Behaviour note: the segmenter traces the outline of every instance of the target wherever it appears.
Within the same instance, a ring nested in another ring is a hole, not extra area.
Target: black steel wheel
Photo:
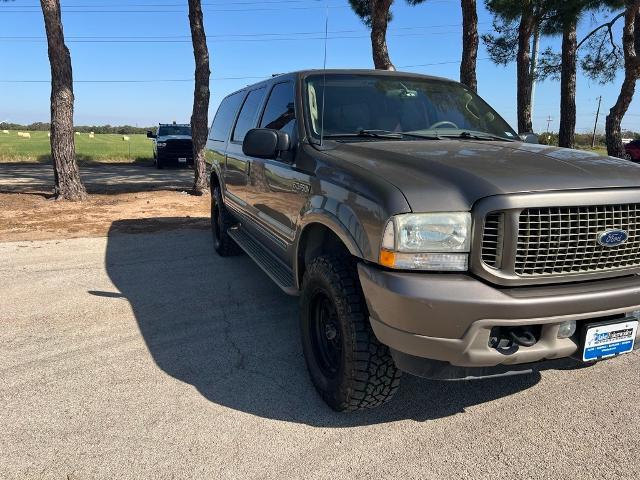
[[[231,256],[241,254],[241,249],[229,235],[228,231],[234,224],[233,219],[227,211],[222,200],[222,196],[220,186],[216,185],[213,189],[211,196],[211,213],[210,217],[214,247],[217,253],[221,256]]]
[[[311,340],[315,356],[322,371],[328,378],[335,378],[338,374],[341,367],[342,359],[342,341],[337,313],[335,306],[327,294],[324,290],[319,289],[314,294],[311,300],[311,310],[310,314],[311,328]]]

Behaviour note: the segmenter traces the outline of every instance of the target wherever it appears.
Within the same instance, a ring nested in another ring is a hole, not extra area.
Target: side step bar
[[[228,234],[258,265],[284,292],[290,295],[300,295],[295,286],[293,271],[255,239],[240,226],[229,228]]]

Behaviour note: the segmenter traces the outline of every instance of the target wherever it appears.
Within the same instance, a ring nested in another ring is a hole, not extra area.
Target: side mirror
[[[248,131],[244,139],[242,149],[244,154],[248,156],[269,159],[276,159],[279,153],[290,149],[290,139],[288,134],[277,130],[260,128],[262,129],[252,129]]]
[[[149,130],[148,132],[147,130],[146,137],[148,138],[152,138],[152,139],[157,137],[153,132]]]
[[[522,141],[526,143],[537,144],[539,143],[539,136],[534,133],[531,132],[527,133],[523,133],[519,135],[519,137]]]

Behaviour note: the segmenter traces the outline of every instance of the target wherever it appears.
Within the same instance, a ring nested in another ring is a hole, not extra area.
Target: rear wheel
[[[624,155],[624,159],[631,161],[633,160],[633,158],[631,154],[629,153],[625,153]]]
[[[387,346],[380,344],[372,331],[363,294],[360,287],[355,262],[348,256],[328,256],[317,257],[309,266],[304,276],[301,297],[301,332],[304,355],[313,384],[323,398],[336,411],[348,411],[376,407],[390,400],[399,387],[401,372],[396,368]]]
[[[234,225],[233,220],[227,211],[222,200],[222,196],[220,186],[216,185],[213,189],[211,196],[211,223],[214,246],[217,253],[221,256],[231,256],[241,254],[241,249],[229,235],[227,230]]]

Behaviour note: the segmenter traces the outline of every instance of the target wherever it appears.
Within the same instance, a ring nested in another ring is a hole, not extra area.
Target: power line
[[[74,83],[148,83],[173,83],[194,82],[193,78],[183,78],[181,79],[107,79],[85,80],[74,80]],[[271,74],[267,74],[260,76],[240,76],[218,77],[212,77],[211,81],[228,80],[250,80],[271,78]],[[51,81],[49,80],[11,79],[10,79],[8,80],[0,80],[0,83],[11,84],[48,83]],[[450,64],[458,64],[459,60],[454,61],[436,62],[417,65],[408,65],[398,66],[398,68],[410,68],[428,66],[436,66]],[[490,60],[487,58],[481,58],[480,60]]]
[[[171,13],[185,13],[186,9],[154,9],[150,10],[146,9],[127,9],[123,10],[117,9],[92,9],[68,7],[62,9],[63,14],[76,13],[142,13],[146,14]],[[202,9],[208,12],[241,12],[272,11],[293,10],[311,10],[324,9],[324,6],[288,6],[285,8],[279,8],[275,7],[271,8],[204,8]],[[4,8],[0,8],[0,13],[31,13],[42,14],[41,10],[34,7],[30,10],[8,9]],[[330,5],[325,8],[334,9],[350,8],[348,5]]]
[[[82,36],[66,35],[65,39],[73,39],[82,40],[86,39],[109,40],[127,40],[132,39],[136,40],[155,39],[161,40],[168,39],[191,39],[191,35],[167,35],[145,36]],[[295,32],[261,32],[242,34],[208,34],[206,38],[250,37],[273,36],[298,35],[324,35],[324,31],[299,31]],[[392,33],[398,31],[408,31],[441,28],[462,27],[461,23],[455,23],[451,24],[430,25],[390,28],[388,31]],[[4,36],[0,35],[0,39],[19,40],[25,39],[34,40],[46,40],[46,36]],[[354,29],[329,31],[329,34],[358,33],[368,32],[368,29]],[[479,22],[479,24],[486,24],[491,22]]]
[[[66,43],[105,44],[142,43],[159,43],[163,44],[172,43],[176,44],[185,43],[191,44],[191,40],[167,40],[159,39],[155,40],[151,39],[117,39],[113,40],[89,39],[67,39]],[[268,42],[297,41],[320,40],[324,40],[324,37],[320,36],[313,37],[309,36],[303,37],[293,37],[271,38],[266,39],[256,38],[224,39],[220,38],[207,40],[211,43],[244,43],[259,42],[263,43]],[[434,32],[416,33],[394,34],[387,35],[389,38],[412,37],[417,38],[435,35],[453,35],[461,33],[456,31],[451,31],[447,32]],[[352,35],[332,36],[327,38],[327,40],[362,39],[370,36],[365,34],[363,35]],[[7,41],[11,43],[44,43],[47,39],[27,40],[14,41],[10,39],[0,39],[0,41]]]

